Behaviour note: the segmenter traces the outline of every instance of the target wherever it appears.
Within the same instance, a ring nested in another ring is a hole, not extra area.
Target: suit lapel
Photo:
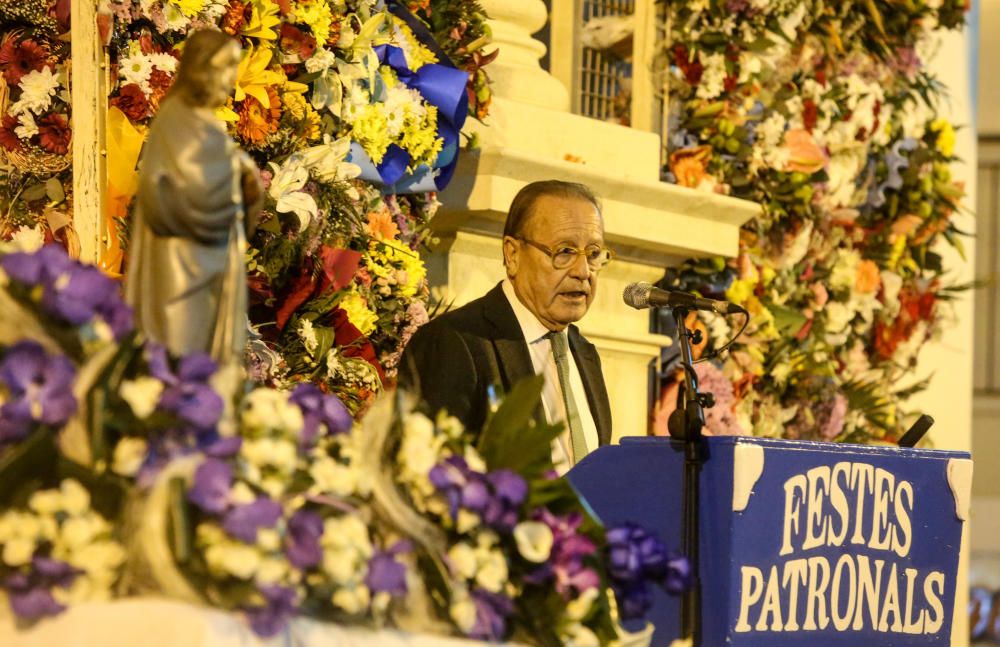
[[[491,336],[500,375],[505,389],[509,390],[513,384],[535,374],[528,347],[516,317],[499,284],[485,296],[483,303],[484,317],[494,327]]]
[[[590,409],[595,421],[600,445],[608,445],[611,440],[611,416],[606,386],[604,381],[599,357],[594,346],[584,339],[575,326],[570,326],[568,335],[570,347],[580,372]]]

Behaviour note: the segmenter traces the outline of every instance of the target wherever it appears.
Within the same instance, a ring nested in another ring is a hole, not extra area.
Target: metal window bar
[[[1000,138],[980,138],[976,208],[977,220],[976,245],[976,279],[984,285],[975,292],[975,324],[974,341],[977,351],[974,355],[974,389],[977,395],[1000,396]]]
[[[584,116],[604,120],[614,120],[629,126],[631,101],[626,98],[632,75],[632,63],[590,48],[582,47],[581,64],[579,71],[579,101],[578,112]],[[583,0],[581,16],[581,26],[592,18],[613,15],[632,15],[635,10],[635,0]]]

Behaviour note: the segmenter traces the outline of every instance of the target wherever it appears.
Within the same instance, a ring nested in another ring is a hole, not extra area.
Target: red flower
[[[69,150],[72,133],[69,123],[65,115],[55,113],[51,113],[37,120],[41,146],[48,152],[59,155],[65,155]]]
[[[121,87],[119,91],[119,95],[112,98],[110,103],[124,113],[131,121],[136,122],[145,118],[149,111],[149,104],[144,93],[138,85],[133,83],[129,83]]]
[[[48,64],[49,52],[47,48],[31,39],[26,39],[18,43],[14,38],[6,38],[0,48],[0,67],[3,71],[3,77],[11,86],[19,83],[22,77],[32,71],[40,70]]]
[[[803,124],[806,130],[811,134],[815,127],[818,119],[818,108],[815,102],[811,99],[806,99],[803,103]]]
[[[149,82],[152,90],[148,99],[149,104],[153,112],[158,110],[160,102],[172,85],[174,79],[173,75],[155,67],[151,72]]]
[[[0,126],[0,146],[9,151],[20,152],[23,148],[22,142],[15,132],[15,129],[18,125],[17,118],[9,114],[3,116]]]
[[[694,86],[700,82],[703,72],[703,66],[697,59],[693,60],[689,60],[689,54],[687,48],[682,44],[678,44],[673,48],[674,62],[681,70],[684,73],[687,83]]]
[[[290,54],[297,54],[300,60],[304,61],[312,57],[316,48],[316,41],[314,37],[307,33],[288,23],[283,23],[281,26],[279,41],[281,50]]]

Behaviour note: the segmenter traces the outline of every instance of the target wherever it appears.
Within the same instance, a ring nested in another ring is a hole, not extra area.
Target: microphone
[[[626,304],[637,309],[643,309],[653,307],[681,307],[689,309],[709,311],[722,315],[746,312],[743,308],[735,304],[725,301],[702,298],[690,293],[675,291],[670,291],[657,288],[646,282],[637,282],[627,285],[623,293],[623,299]]]

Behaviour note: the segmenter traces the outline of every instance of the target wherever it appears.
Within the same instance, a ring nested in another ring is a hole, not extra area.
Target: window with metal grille
[[[993,137],[989,138],[981,137],[979,141],[976,211],[976,278],[984,287],[975,291],[974,364],[974,387],[978,395],[1000,396],[1000,204],[1000,138]]]

